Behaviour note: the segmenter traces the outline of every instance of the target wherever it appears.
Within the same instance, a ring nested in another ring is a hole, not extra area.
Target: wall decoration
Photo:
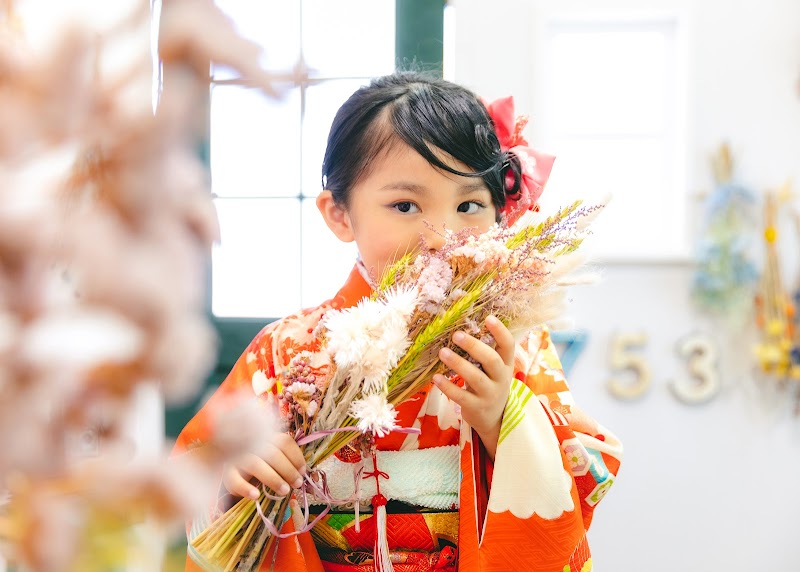
[[[634,375],[633,381],[626,382],[617,377],[610,378],[607,385],[613,396],[624,400],[632,400],[643,396],[650,388],[652,376],[650,367],[643,357],[633,352],[634,348],[647,344],[647,335],[641,331],[635,333],[618,333],[612,336],[610,347],[610,366],[613,371],[631,371]]]
[[[554,343],[561,345],[560,356],[563,370],[566,376],[569,377],[569,373],[585,347],[589,337],[588,332],[584,331],[551,331],[551,338]]]
[[[672,392],[680,401],[689,404],[698,404],[708,402],[718,394],[721,386],[717,364],[718,360],[718,352],[716,346],[709,336],[701,333],[693,333],[678,342],[676,350],[679,355],[687,360],[687,368],[693,379],[679,378],[673,380],[668,384]]]
[[[783,283],[781,264],[778,248],[778,217],[781,206],[786,204],[791,194],[789,188],[790,184],[786,183],[779,192],[769,192],[765,193],[764,212],[764,222],[765,266],[758,294],[755,299],[756,311],[756,323],[759,329],[761,339],[754,349],[762,375],[778,382],[780,387],[786,387],[795,392],[796,410],[800,414],[800,364],[796,326],[796,303],[788,293]]]
[[[790,375],[795,380],[800,379],[800,311],[800,273],[798,273],[798,277],[795,281],[795,286],[792,298],[794,309],[794,333],[790,355],[791,366]],[[792,214],[794,219],[796,234],[796,242],[800,245],[800,211],[794,210]],[[797,401],[797,407],[800,408],[800,394]],[[800,409],[796,411],[800,415]]]
[[[752,307],[752,299],[758,279],[758,274],[750,252],[755,241],[755,195],[749,190],[733,182],[733,160],[729,146],[723,143],[711,160],[716,186],[705,200],[705,227],[698,246],[697,258],[698,265],[693,278],[692,289],[692,299],[700,309],[721,318],[732,329],[739,330],[748,322]]]

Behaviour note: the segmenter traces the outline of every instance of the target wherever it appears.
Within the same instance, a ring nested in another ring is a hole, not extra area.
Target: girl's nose
[[[444,237],[436,234],[431,238],[426,240],[427,246],[430,251],[437,251],[444,245],[445,241]]]
[[[452,228],[440,220],[438,223],[427,223],[423,234],[425,241],[425,246],[432,251],[437,251],[446,243],[446,229]]]

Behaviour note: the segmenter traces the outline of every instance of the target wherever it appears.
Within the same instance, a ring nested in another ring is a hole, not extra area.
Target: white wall
[[[598,571],[702,571],[751,572],[765,570],[800,570],[793,548],[797,542],[800,496],[794,486],[800,474],[800,417],[794,418],[785,395],[754,377],[750,358],[754,331],[735,334],[697,313],[688,302],[693,267],[688,260],[668,264],[617,264],[605,267],[602,283],[574,290],[571,311],[578,327],[590,330],[590,341],[572,371],[571,384],[578,403],[622,437],[627,452],[617,483],[598,510],[590,535]],[[791,176],[800,185],[800,4],[797,0],[593,1],[560,0],[560,13],[641,14],[647,10],[676,14],[686,24],[687,58],[688,195],[710,190],[712,185],[707,158],[724,139],[730,142],[737,160],[737,180],[761,191],[778,186]],[[455,79],[489,99],[513,93],[519,111],[535,109],[537,88],[533,85],[536,37],[543,15],[555,5],[548,0],[450,0],[455,7]],[[667,389],[667,379],[688,374],[674,347],[679,339],[692,331],[710,332],[720,345],[723,390],[706,405],[691,406],[678,402]],[[611,374],[608,365],[608,344],[613,332],[646,331],[649,342],[641,352],[655,372],[651,390],[636,402],[622,402],[611,396],[604,385]],[[783,247],[787,286],[796,287],[800,272],[796,234],[788,233]],[[698,220],[699,202],[689,200],[688,221]]]

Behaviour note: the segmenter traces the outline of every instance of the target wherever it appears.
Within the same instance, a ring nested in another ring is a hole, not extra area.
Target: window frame
[[[588,10],[573,3],[564,4],[555,0],[543,0],[536,5],[537,24],[530,49],[536,55],[530,63],[534,71],[534,88],[531,93],[534,105],[530,108],[535,117],[543,117],[541,122],[534,122],[534,139],[540,142],[551,142],[556,134],[549,123],[552,110],[549,86],[552,33],[559,29],[614,29],[623,30],[670,29],[673,33],[669,37],[673,49],[667,70],[673,83],[668,86],[672,117],[666,141],[671,147],[665,157],[670,164],[674,179],[670,189],[676,193],[670,195],[674,211],[682,216],[675,226],[675,231],[657,244],[655,249],[646,253],[625,250],[603,249],[593,255],[598,263],[605,265],[657,265],[677,263],[684,264],[692,258],[689,232],[691,195],[689,189],[689,139],[687,75],[689,71],[687,17],[682,9],[662,9],[654,5],[650,9],[624,2],[618,9],[601,12]],[[613,209],[619,208],[619,202],[612,196]]]

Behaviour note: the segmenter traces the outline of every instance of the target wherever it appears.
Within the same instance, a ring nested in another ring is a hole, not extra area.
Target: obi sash
[[[417,450],[377,452],[377,469],[389,477],[380,479],[381,492],[388,500],[386,522],[389,553],[395,572],[453,571],[457,569],[458,523],[459,447],[454,445]],[[375,519],[368,501],[376,492],[375,478],[365,476],[359,484],[360,511],[357,518],[352,508],[334,510],[323,517],[310,531],[326,572],[373,572],[373,549],[376,536]],[[358,476],[357,465],[332,457],[320,464],[319,469],[325,472],[332,495],[337,498],[351,498],[356,490],[354,476]],[[366,473],[376,470],[371,458],[364,461]]]
[[[387,533],[390,556],[395,572],[423,572],[436,570],[452,572],[457,569],[458,524],[458,512],[421,511],[415,513],[412,507],[401,507],[399,503],[389,503],[387,507]],[[333,512],[328,514],[310,530],[325,572],[373,572],[373,548],[376,534],[373,514],[359,514],[360,531],[356,531],[354,513]]]

